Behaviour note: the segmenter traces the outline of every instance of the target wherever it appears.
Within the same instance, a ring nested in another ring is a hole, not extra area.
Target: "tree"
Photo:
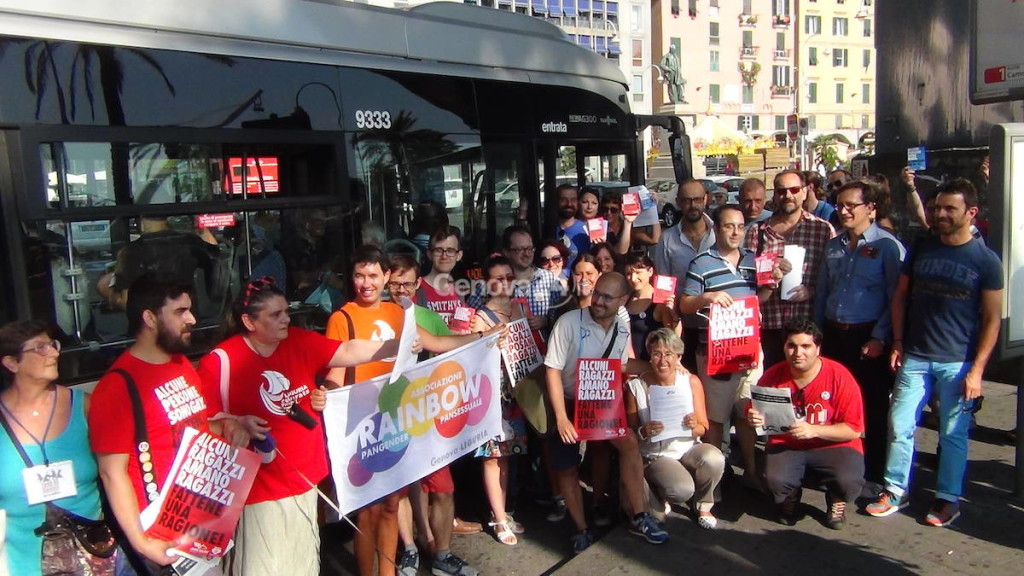
[[[845,138],[838,134],[826,134],[815,137],[811,144],[811,149],[813,154],[815,166],[822,166],[829,172],[843,166],[843,162],[840,157],[836,147],[838,145],[844,143]]]

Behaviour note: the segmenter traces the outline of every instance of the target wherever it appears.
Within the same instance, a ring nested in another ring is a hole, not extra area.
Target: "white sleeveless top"
[[[640,451],[646,460],[663,457],[679,460],[700,440],[698,438],[688,437],[655,442],[648,439],[641,439],[639,443]],[[637,402],[637,413],[641,425],[650,421],[650,415],[648,385],[642,378],[634,377],[626,381]],[[686,395],[691,397],[692,405],[692,389],[689,381],[690,373],[677,373],[675,385]]]

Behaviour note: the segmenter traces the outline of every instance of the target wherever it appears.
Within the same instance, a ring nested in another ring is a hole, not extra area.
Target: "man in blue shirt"
[[[892,368],[899,370],[893,394],[889,420],[892,431],[886,463],[885,490],[866,510],[869,515],[880,517],[890,515],[906,505],[913,456],[916,421],[933,386],[939,399],[939,444],[941,451],[937,473],[936,499],[924,521],[931,526],[947,526],[960,515],[960,500],[966,468],[969,424],[976,399],[982,394],[982,375],[999,335],[1004,271],[998,257],[970,232],[971,222],[978,211],[977,192],[969,181],[960,177],[939,188],[931,209],[934,236],[923,241],[904,265],[891,305],[893,342],[890,360]]]
[[[559,224],[556,230],[556,238],[564,243],[570,252],[569,260],[563,269],[563,273],[571,270],[578,256],[589,251],[591,245],[590,238],[583,221],[576,218],[578,207],[578,188],[571,184],[560,184],[555,191],[558,203]]]
[[[823,264],[819,271],[814,311],[816,323],[824,327],[823,355],[841,363],[854,375],[860,387],[865,413],[865,477],[880,488],[883,477],[887,443],[889,392],[894,381],[885,352],[891,343],[890,303],[898,282],[905,250],[897,239],[872,222],[880,191],[876,184],[866,181],[853,181],[842,186],[837,193],[837,216],[843,232],[827,242]]]

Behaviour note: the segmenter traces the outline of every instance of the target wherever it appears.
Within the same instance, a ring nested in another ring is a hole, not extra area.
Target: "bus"
[[[129,248],[161,236],[186,252],[134,262],[142,268],[187,262],[194,270],[197,354],[214,344],[231,301],[248,279],[271,275],[286,291],[297,323],[317,328],[344,292],[346,255],[365,242],[379,242],[391,250],[422,254],[422,239],[443,222],[461,229],[464,247],[463,266],[472,268],[499,247],[502,230],[521,213],[539,238],[553,236],[558,207],[548,197],[564,179],[643,183],[642,131],[651,126],[666,131],[678,180],[689,176],[689,141],[678,117],[631,115],[626,81],[615,63],[574,44],[553,24],[519,14],[443,1],[401,11],[327,0],[198,0],[113,2],[109,0],[0,0],[0,157],[0,214],[5,257],[0,274],[0,320],[52,319],[63,345],[61,374],[69,383],[94,380],[130,342],[117,282]]]

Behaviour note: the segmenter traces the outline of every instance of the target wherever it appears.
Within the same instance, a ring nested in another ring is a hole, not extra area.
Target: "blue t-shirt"
[[[579,255],[588,252],[591,246],[590,238],[583,221],[577,218],[572,225],[563,229],[560,225],[556,227],[556,238],[564,243],[570,252],[569,259],[565,266],[563,271],[571,275],[571,270]]]
[[[971,362],[975,356],[980,323],[980,305],[982,290],[999,290],[1003,288],[1002,266],[996,254],[975,238],[959,246],[947,246],[937,238],[928,238],[919,244],[904,263],[903,274],[910,276],[909,315],[904,331],[904,350],[908,354],[936,362]]]

